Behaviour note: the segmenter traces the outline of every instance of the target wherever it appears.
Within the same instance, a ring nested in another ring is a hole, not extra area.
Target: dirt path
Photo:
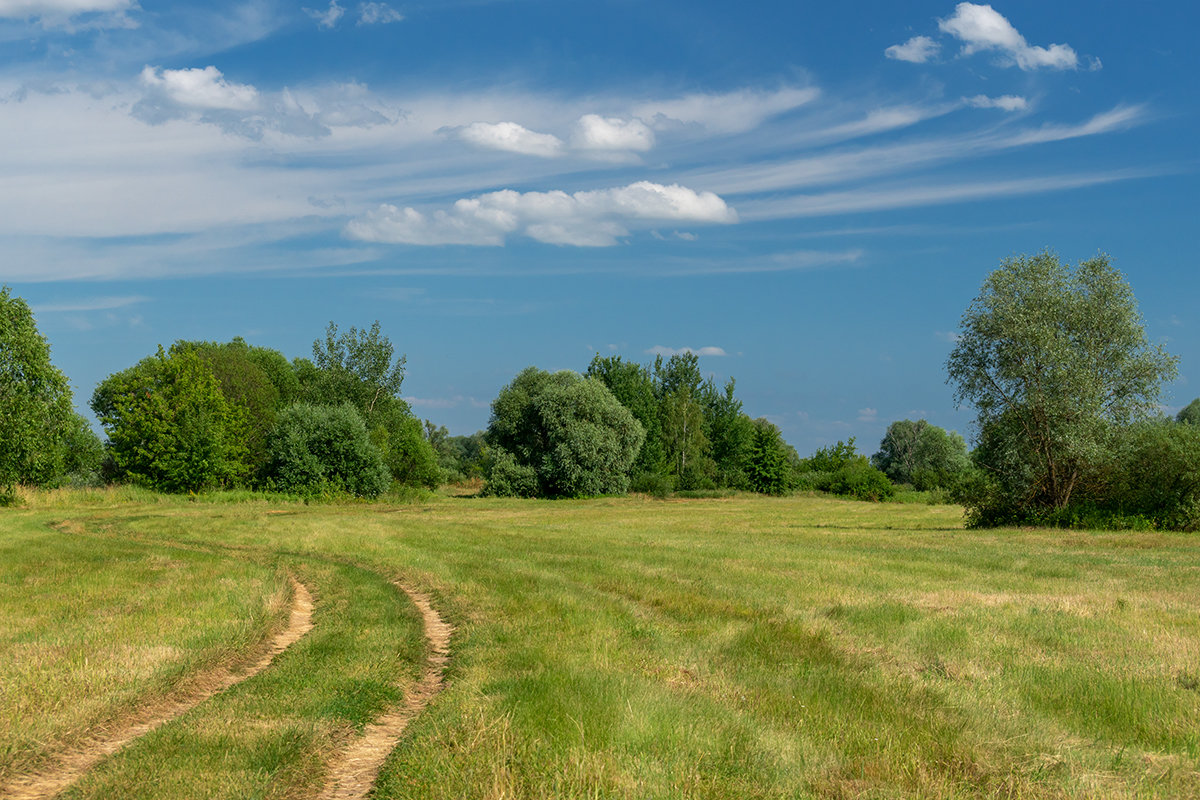
[[[357,800],[366,796],[373,786],[384,760],[395,747],[410,721],[423,710],[443,686],[443,672],[448,660],[449,643],[452,629],[434,609],[428,596],[408,586],[398,583],[398,587],[410,597],[422,615],[425,635],[430,647],[430,654],[420,678],[406,693],[403,704],[366,728],[364,735],[354,741],[332,764],[321,800]]]
[[[40,800],[52,798],[105,758],[112,755],[131,742],[198,705],[205,700],[262,671],[280,654],[312,628],[313,601],[309,589],[292,577],[293,596],[288,625],[269,640],[257,659],[249,664],[226,665],[201,674],[190,691],[183,696],[162,700],[139,711],[135,718],[118,728],[60,755],[56,762],[37,774],[18,777],[8,784],[0,787],[0,798],[7,800]]]

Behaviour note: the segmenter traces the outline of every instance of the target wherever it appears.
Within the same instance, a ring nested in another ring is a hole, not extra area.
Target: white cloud
[[[868,408],[858,409],[858,421],[863,422],[872,423],[877,421],[878,411],[874,408],[866,407]]]
[[[971,107],[980,108],[995,108],[1010,112],[1026,110],[1029,105],[1027,99],[1021,96],[1007,95],[992,97],[980,94],[969,98],[964,98],[964,102]]]
[[[745,89],[723,94],[692,94],[674,99],[644,103],[634,106],[633,114],[659,130],[685,125],[696,125],[715,133],[739,133],[754,129],[767,119],[810,103],[820,95],[820,90],[811,87],[801,88],[788,87],[772,91]]]
[[[476,122],[456,130],[458,138],[480,147],[543,157],[557,157],[564,152],[563,142],[554,135],[534,132],[514,122],[502,122],[496,123]]]
[[[940,50],[940,44],[926,36],[914,36],[902,44],[888,47],[885,51],[886,58],[914,63],[924,63],[935,57]]]
[[[687,347],[677,348],[672,348],[660,345],[657,345],[644,351],[648,355],[660,355],[668,357],[677,355],[692,354],[699,356],[712,356],[723,357],[728,355],[722,348],[714,346],[707,346],[696,348]]]
[[[1045,47],[1029,45],[1025,39],[1005,17],[988,5],[981,5],[964,2],[958,4],[953,15],[947,19],[939,20],[939,29],[963,41],[962,55],[969,55],[983,51],[998,51],[1022,70],[1032,70],[1044,67],[1056,69],[1075,69],[1078,65],[1078,56],[1069,45],[1055,44]]]
[[[654,133],[640,119],[626,119],[611,117],[603,117],[596,114],[586,114],[577,121],[572,138],[572,145],[580,150],[597,151],[632,151],[643,152],[651,149],[654,144]]]
[[[257,107],[259,98],[257,90],[253,86],[228,82],[215,66],[208,66],[202,69],[162,70],[156,67],[146,66],[139,77],[142,85],[151,91],[160,93],[172,102],[182,106],[200,109],[250,110]]]
[[[399,12],[384,3],[378,2],[368,2],[360,4],[358,25],[387,24],[402,21],[405,17]]]
[[[338,4],[337,0],[331,0],[328,8],[324,11],[315,9],[303,8],[304,12],[317,21],[319,27],[329,29],[334,28],[346,11]]]
[[[570,194],[560,191],[522,193],[507,189],[457,201],[450,210],[438,210],[430,214],[386,204],[347,224],[345,231],[348,237],[365,241],[420,245],[460,244],[501,246],[509,234],[520,233],[546,243],[591,247],[616,245],[618,238],[629,234],[629,224],[669,220],[709,223],[731,223],[737,220],[736,212],[712,192],[698,192],[676,184],[667,186],[643,181],[623,187]]]

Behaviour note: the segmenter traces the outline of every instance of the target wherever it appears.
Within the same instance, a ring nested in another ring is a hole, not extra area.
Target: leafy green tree
[[[653,378],[649,369],[636,363],[623,361],[620,356],[603,357],[597,354],[589,365],[585,375],[601,381],[624,407],[628,409],[643,427],[645,431],[645,439],[631,470],[636,484],[640,475],[665,474],[667,467],[660,408]]]
[[[1196,398],[1178,413],[1176,419],[1178,423],[1196,426],[1200,426],[1200,398]]]
[[[90,403],[109,436],[110,450],[118,475],[166,492],[185,492],[234,484],[247,476],[245,440],[248,425],[245,410],[228,402],[207,362],[194,349],[180,348],[167,353],[160,346],[157,354],[124,371],[107,377],[97,388]]]
[[[28,305],[21,299],[12,296],[8,286],[0,289],[0,496],[10,496],[15,484],[47,485],[56,482],[63,473],[68,441],[79,422],[71,404],[71,393],[66,377],[51,363],[49,344],[39,333]]]
[[[392,480],[382,456],[371,440],[361,415],[353,405],[326,406],[298,403],[283,409],[267,443],[267,460],[263,470],[266,484],[272,490],[305,494],[344,492],[367,498],[376,497],[388,488]]]
[[[951,488],[962,474],[971,466],[965,441],[957,433],[949,432],[922,419],[917,421],[903,420],[891,423],[880,445],[880,449],[872,458],[872,463],[896,483],[910,484],[917,489]]]
[[[1176,375],[1176,359],[1147,341],[1131,288],[1103,255],[1069,268],[1050,252],[1005,260],[989,277],[962,317],[960,337],[947,362],[949,381],[956,386],[955,400],[976,406],[980,443],[974,458],[994,488],[965,500],[980,524],[989,522],[988,503],[1003,497],[1010,513],[1035,514],[1040,510],[1064,508],[1096,465],[1104,461],[1114,428],[1147,417],[1154,412],[1162,383]]]
[[[700,388],[700,404],[704,416],[706,437],[709,442],[711,457],[715,467],[716,480],[719,485],[732,488],[746,488],[748,478],[743,470],[755,433],[757,423],[742,412],[742,402],[735,397],[735,381],[730,377],[723,390],[718,390],[710,377]]]
[[[407,485],[437,486],[442,477],[437,455],[423,433],[422,423],[412,415],[410,407],[399,397],[405,373],[405,356],[396,357],[392,342],[381,333],[379,322],[375,321],[369,329],[352,328],[340,334],[335,323],[329,323],[324,339],[313,343],[313,361],[297,360],[293,367],[300,384],[300,394],[310,403],[329,406],[351,403],[362,416],[372,439],[381,450],[394,478]]]
[[[539,496],[579,496],[623,493],[628,490],[629,470],[645,437],[643,427],[600,381],[567,371],[550,373],[531,367],[519,373],[494,401],[487,437],[495,451],[493,464],[507,464],[508,455],[519,470],[509,470],[501,475],[522,481],[529,468],[536,474]]]
[[[290,367],[282,355],[264,348],[251,347],[239,338],[228,343],[179,341],[170,350],[193,349],[210,368],[229,405],[243,409],[247,423],[244,436],[247,464],[251,473],[257,472],[264,462],[267,436],[275,424],[277,412],[284,403],[277,381],[288,384],[267,370],[278,366],[279,360],[291,373]]]
[[[748,487],[756,492],[773,495],[783,495],[789,487],[790,467],[787,450],[781,433],[777,427],[765,419],[753,420],[751,439],[746,458],[745,471]]]
[[[704,431],[704,416],[702,408],[686,388],[679,388],[664,395],[661,407],[663,434],[670,472],[676,477],[678,487],[682,489],[712,488],[715,467],[709,454],[709,443]]]

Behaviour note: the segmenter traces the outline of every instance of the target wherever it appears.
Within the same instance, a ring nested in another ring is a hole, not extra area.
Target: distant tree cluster
[[[324,338],[313,343],[313,359],[288,360],[277,351],[249,345],[239,338],[227,343],[181,341],[106,379],[95,389],[91,405],[108,435],[113,477],[168,492],[185,492],[222,487],[255,487],[304,494],[341,492],[375,498],[395,483],[436,488],[442,478],[436,455],[422,426],[399,395],[404,375],[404,357],[394,358],[394,348],[375,323],[370,329],[341,332],[331,322]]]
[[[488,493],[523,496],[574,496],[621,493],[629,489],[659,494],[680,490],[744,489],[779,495],[789,489],[795,454],[772,423],[747,417],[735,396],[733,379],[722,388],[702,376],[696,355],[687,352],[646,366],[622,360],[620,356],[595,356],[583,376],[569,371],[550,373],[531,367],[519,374],[494,400],[490,425],[483,436],[487,449],[485,463]]]

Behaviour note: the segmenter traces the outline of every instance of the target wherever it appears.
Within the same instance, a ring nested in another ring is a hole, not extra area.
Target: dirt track
[[[406,690],[404,703],[367,728],[363,735],[352,743],[331,765],[321,800],[355,800],[365,797],[373,786],[383,762],[396,745],[410,721],[423,710],[443,686],[443,672],[448,659],[448,649],[452,629],[434,609],[428,596],[408,586],[397,583],[398,588],[406,593],[421,612],[425,634],[430,650],[422,675],[414,686]]]
[[[293,597],[287,626],[265,642],[254,661],[227,664],[201,674],[184,694],[162,699],[140,710],[136,715],[113,730],[100,734],[82,745],[60,754],[53,763],[37,773],[18,777],[0,788],[0,798],[7,800],[41,800],[54,797],[103,759],[112,755],[134,740],[188,711],[214,695],[261,672],[281,653],[312,629],[313,602],[309,589],[292,577]]]

